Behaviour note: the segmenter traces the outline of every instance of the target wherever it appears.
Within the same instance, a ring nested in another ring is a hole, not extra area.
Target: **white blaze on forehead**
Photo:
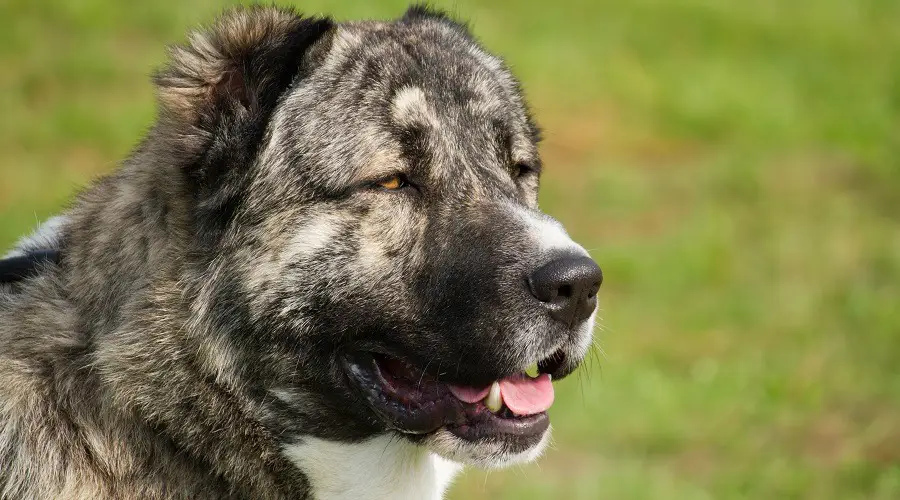
[[[541,253],[549,253],[557,251],[566,251],[583,255],[589,256],[587,251],[583,247],[572,240],[559,222],[547,215],[532,211],[519,207],[514,208],[517,213],[527,225],[530,235],[537,243],[540,249]]]
[[[419,87],[415,86],[406,86],[397,91],[393,98],[392,107],[392,111],[394,120],[402,124],[407,124],[418,123],[430,126],[436,128],[439,126],[439,121],[428,103],[425,92]]]
[[[461,466],[440,457],[424,448],[392,435],[382,435],[357,443],[345,443],[304,436],[301,441],[284,447],[283,452],[309,479],[314,497],[320,500],[439,500]]]

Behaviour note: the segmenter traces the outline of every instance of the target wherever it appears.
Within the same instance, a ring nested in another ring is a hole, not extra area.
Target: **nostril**
[[[578,255],[558,258],[547,263],[536,270],[529,276],[528,284],[533,296],[544,304],[552,318],[571,326],[576,322],[585,319],[585,313],[589,316],[596,304],[595,298],[602,282],[602,272],[595,262],[587,256]]]

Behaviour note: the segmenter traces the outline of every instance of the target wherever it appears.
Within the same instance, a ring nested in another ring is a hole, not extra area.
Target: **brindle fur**
[[[159,120],[120,169],[86,189],[62,216],[49,240],[25,242],[18,251],[52,246],[61,250],[61,262],[44,264],[36,276],[0,289],[0,497],[10,499],[59,498],[311,498],[310,478],[282,451],[305,436],[352,444],[388,432],[348,386],[337,358],[344,349],[379,345],[402,350],[409,359],[481,384],[561,344],[573,354],[562,375],[572,370],[585,352],[584,333],[557,329],[521,303],[519,276],[547,256],[530,235],[535,221],[554,224],[535,210],[538,176],[537,132],[514,79],[500,60],[484,51],[463,26],[440,13],[416,7],[398,21],[337,24],[328,19],[303,17],[286,8],[256,7],[233,10],[171,51],[169,64],[157,74]],[[499,464],[507,454],[521,451],[498,445],[482,456],[439,436],[414,438],[450,458],[481,465]],[[374,182],[397,171],[404,171],[416,185],[393,193],[379,190]]]

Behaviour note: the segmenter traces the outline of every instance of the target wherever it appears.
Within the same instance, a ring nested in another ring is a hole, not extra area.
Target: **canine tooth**
[[[536,362],[534,364],[528,367],[525,372],[530,378],[535,378],[539,376],[538,366]]]
[[[495,413],[499,411],[502,407],[503,403],[501,396],[500,388],[499,384],[496,380],[492,385],[490,389],[488,394],[484,400],[485,406],[490,410]]]

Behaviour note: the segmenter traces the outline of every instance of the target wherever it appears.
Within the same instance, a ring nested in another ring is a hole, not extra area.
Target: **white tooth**
[[[539,375],[538,367],[537,363],[535,363],[527,368],[525,372],[530,378],[537,378]]]
[[[501,396],[500,388],[499,384],[496,380],[492,385],[490,389],[488,394],[484,400],[484,403],[487,408],[496,414],[502,408],[503,402]]]

